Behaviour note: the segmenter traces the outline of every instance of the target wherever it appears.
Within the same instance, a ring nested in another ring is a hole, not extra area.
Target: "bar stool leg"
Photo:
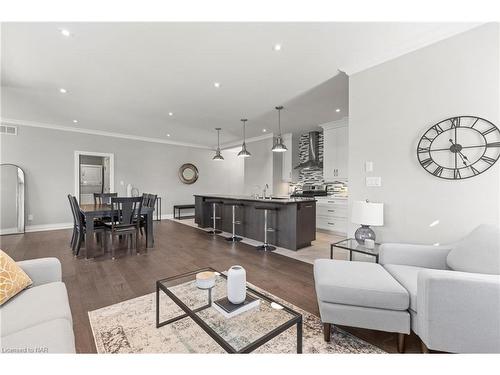
[[[212,211],[212,217],[213,225],[212,230],[208,231],[207,233],[215,235],[221,233],[222,231],[216,229],[216,218],[217,220],[216,213],[216,203],[212,203],[213,210]]]
[[[268,224],[267,220],[268,216],[268,211],[266,208],[264,211],[264,242],[262,245],[255,247],[258,249],[256,250],[267,251],[272,251],[276,249],[277,248],[273,246],[268,243],[268,231],[270,231],[268,228]]]
[[[236,206],[234,204],[232,207],[232,236],[226,238],[227,241],[238,242],[242,240],[242,237],[236,236],[235,229],[235,225],[240,223],[236,221],[235,210]]]

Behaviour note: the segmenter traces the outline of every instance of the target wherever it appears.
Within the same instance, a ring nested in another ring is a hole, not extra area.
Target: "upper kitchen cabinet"
[[[323,175],[325,182],[333,182],[339,180],[347,180],[348,176],[348,118],[346,117],[340,120],[320,125],[324,129],[323,133],[324,139],[323,164]]]
[[[282,153],[283,157],[282,164],[282,180],[286,182],[296,182],[298,179],[299,171],[293,167],[299,163],[299,139],[300,137],[291,133],[287,133],[282,136],[284,143],[288,150],[288,151]]]

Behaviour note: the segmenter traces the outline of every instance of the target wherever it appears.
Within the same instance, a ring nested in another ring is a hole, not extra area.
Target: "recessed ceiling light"
[[[281,44],[275,44],[273,48],[275,52],[276,51],[280,51],[282,47]]]
[[[71,32],[69,30],[61,28],[60,31],[60,32],[63,36],[67,37],[71,36]]]
[[[61,88],[60,87],[59,92],[64,94],[68,92],[67,91],[65,88]]]
[[[73,123],[76,123],[74,124],[78,123],[78,120],[74,119],[76,120],[73,120]]]
[[[168,114],[169,116],[173,116],[173,112],[169,112]]]
[[[167,137],[170,137],[170,134],[166,134]]]
[[[218,82],[214,82],[214,84],[213,84],[215,88],[220,88],[220,83]]]
[[[337,113],[341,111],[340,110],[338,107],[336,110]]]
[[[263,133],[267,132],[267,129],[262,129],[262,132],[265,132]]]

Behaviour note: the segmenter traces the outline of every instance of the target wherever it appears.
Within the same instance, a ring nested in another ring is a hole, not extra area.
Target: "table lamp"
[[[352,207],[351,222],[362,225],[355,231],[355,238],[359,244],[364,244],[365,239],[371,239],[375,241],[376,236],[373,230],[368,226],[383,226],[384,222],[383,207],[383,203],[376,203],[367,201],[354,201]]]

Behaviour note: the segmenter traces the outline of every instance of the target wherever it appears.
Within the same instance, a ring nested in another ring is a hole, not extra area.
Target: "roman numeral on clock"
[[[432,142],[434,140],[434,136],[433,138],[430,138],[426,135],[425,135],[421,138],[424,139],[427,141]]]
[[[500,147],[500,142],[492,142],[494,143],[490,143],[486,144],[486,147]]]
[[[431,158],[427,158],[427,159],[420,161],[421,165],[424,167],[426,167],[433,163],[433,160]]]
[[[480,132],[484,135],[486,135],[498,129],[494,126],[492,127],[487,130],[483,132]]]
[[[437,134],[438,135],[442,133],[443,133],[444,130],[443,130],[439,124],[435,124],[432,128]]]
[[[480,173],[475,167],[471,165],[470,167],[474,175],[476,175],[480,174]]]
[[[418,147],[418,153],[425,153],[430,152],[430,147]]]
[[[451,127],[452,129],[455,128],[460,127],[460,119],[461,118],[458,117],[450,119],[451,123]]]
[[[461,177],[460,170],[458,169],[454,169],[454,179],[460,179]]]
[[[480,157],[482,158],[480,159],[487,163],[491,165],[493,165],[496,161],[497,160],[490,157],[482,155],[484,156]]]
[[[443,171],[443,167],[439,166],[431,173],[434,175],[439,177],[439,175],[440,177]]]

